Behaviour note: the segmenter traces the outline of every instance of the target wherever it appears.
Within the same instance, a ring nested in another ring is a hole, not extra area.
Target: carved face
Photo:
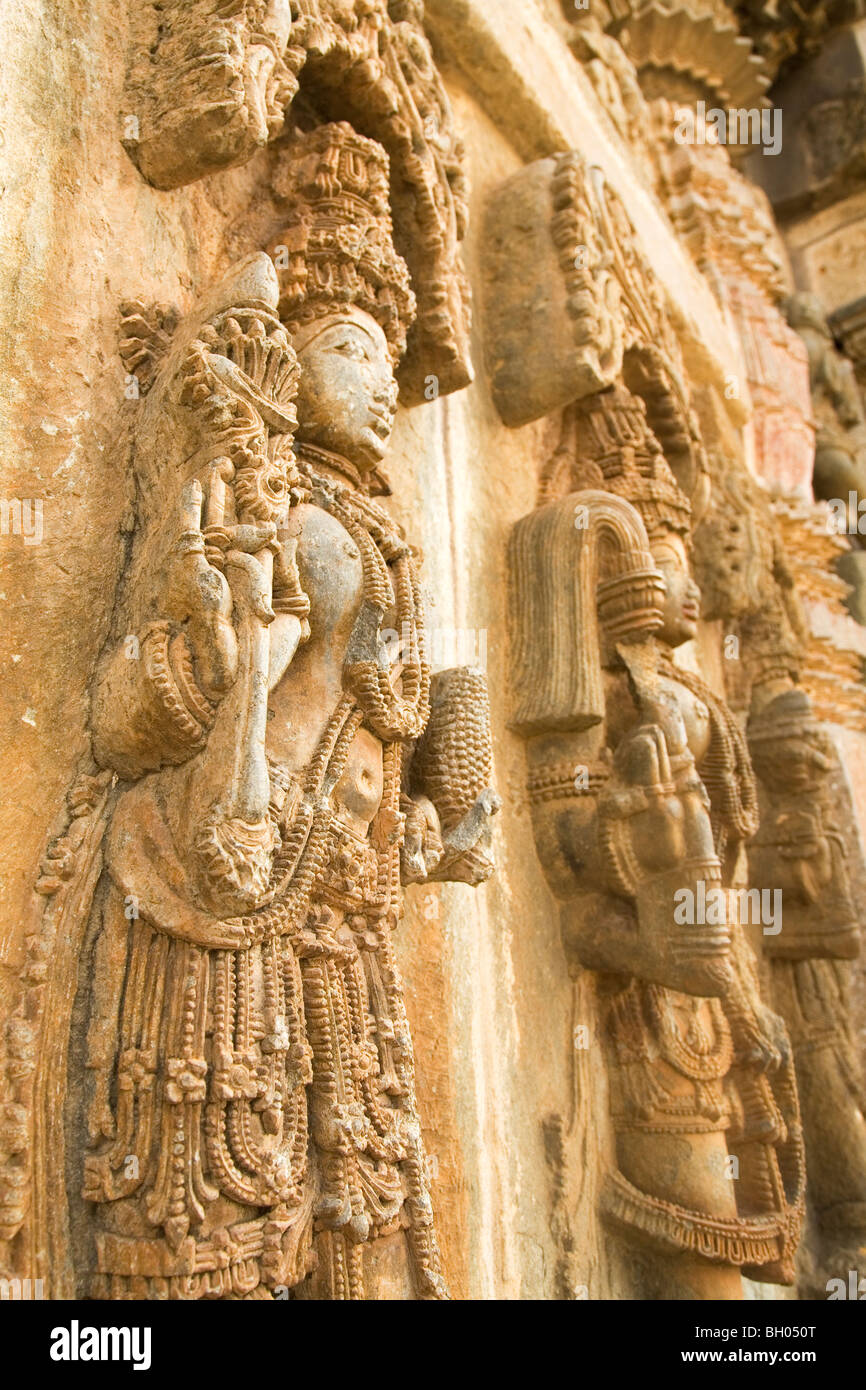
[[[653,543],[652,549],[656,565],[664,577],[667,591],[663,609],[664,623],[657,636],[671,647],[679,646],[695,637],[700,613],[700,590],[691,576],[685,544],[677,533],[669,532]]]
[[[384,457],[392,429],[397,399],[397,390],[385,335],[373,317],[354,309],[350,314],[340,314],[321,320],[313,337],[299,348],[300,381],[297,405],[299,424],[296,437],[336,453],[364,472],[375,466]]]

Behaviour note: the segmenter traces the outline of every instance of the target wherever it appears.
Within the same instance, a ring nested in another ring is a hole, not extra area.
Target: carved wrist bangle
[[[531,804],[539,804],[553,800],[575,797],[598,797],[604,789],[610,777],[609,764],[598,762],[579,764],[569,760],[557,763],[549,763],[530,770],[527,777],[527,795]]]
[[[177,633],[170,643],[169,650],[170,668],[176,682],[176,686],[187,709],[206,731],[210,728],[214,720],[215,706],[202,692],[196,682],[190,649],[184,633]]]
[[[181,534],[176,544],[176,553],[181,556],[192,553],[205,554],[205,542],[200,530],[191,530]]]
[[[184,750],[192,751],[201,744],[213,717],[212,709],[195,687],[188,650],[181,633],[172,641],[169,622],[159,622],[151,625],[145,634],[142,645],[145,678],[164,733]],[[173,668],[172,655],[183,673],[183,688],[176,678]],[[178,643],[182,644],[185,658],[181,658]]]

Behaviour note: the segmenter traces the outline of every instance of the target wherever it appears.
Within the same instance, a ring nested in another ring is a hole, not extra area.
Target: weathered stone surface
[[[834,531],[812,476],[858,452],[862,226],[856,83],[841,96],[842,125],[809,123],[810,71],[834,72],[856,5],[803,6],[615,0],[581,13],[557,0],[344,0],[116,5],[25,1],[3,10],[0,242],[3,634],[0,973],[0,1272],[45,1278],[57,1293],[466,1299],[826,1297],[826,1279],[863,1259],[861,1042],[866,988],[857,949],[865,907],[866,687],[857,536]],[[761,102],[767,76],[785,83],[785,149],[777,160],[675,138],[677,104]],[[673,894],[700,887],[732,904],[747,887],[782,892],[782,929],[674,920]],[[800,138],[790,102],[817,150],[807,195],[787,170]],[[804,291],[821,301],[792,328],[784,305]],[[775,217],[754,169],[781,172]]]

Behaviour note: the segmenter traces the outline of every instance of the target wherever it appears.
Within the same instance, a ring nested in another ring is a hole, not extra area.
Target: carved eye
[[[369,361],[369,356],[363,345],[353,340],[343,340],[335,344],[334,350],[343,355],[358,361]]]

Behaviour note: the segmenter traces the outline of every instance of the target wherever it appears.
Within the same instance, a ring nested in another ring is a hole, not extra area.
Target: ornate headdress
[[[567,411],[561,441],[542,478],[541,500],[576,490],[593,488],[618,495],[633,505],[642,517],[650,541],[666,531],[675,531],[688,540],[692,525],[690,501],[680,487],[649,424],[643,400],[621,384],[583,399]]]
[[[415,317],[415,301],[406,264],[393,245],[389,197],[389,160],[381,144],[357,134],[347,122],[325,124],[297,137],[288,150],[286,162],[280,174],[279,187],[286,190],[290,205],[290,220],[272,250],[280,277],[280,316],[292,334],[345,304],[369,313],[383,328],[395,366],[405,351],[407,331]]]

